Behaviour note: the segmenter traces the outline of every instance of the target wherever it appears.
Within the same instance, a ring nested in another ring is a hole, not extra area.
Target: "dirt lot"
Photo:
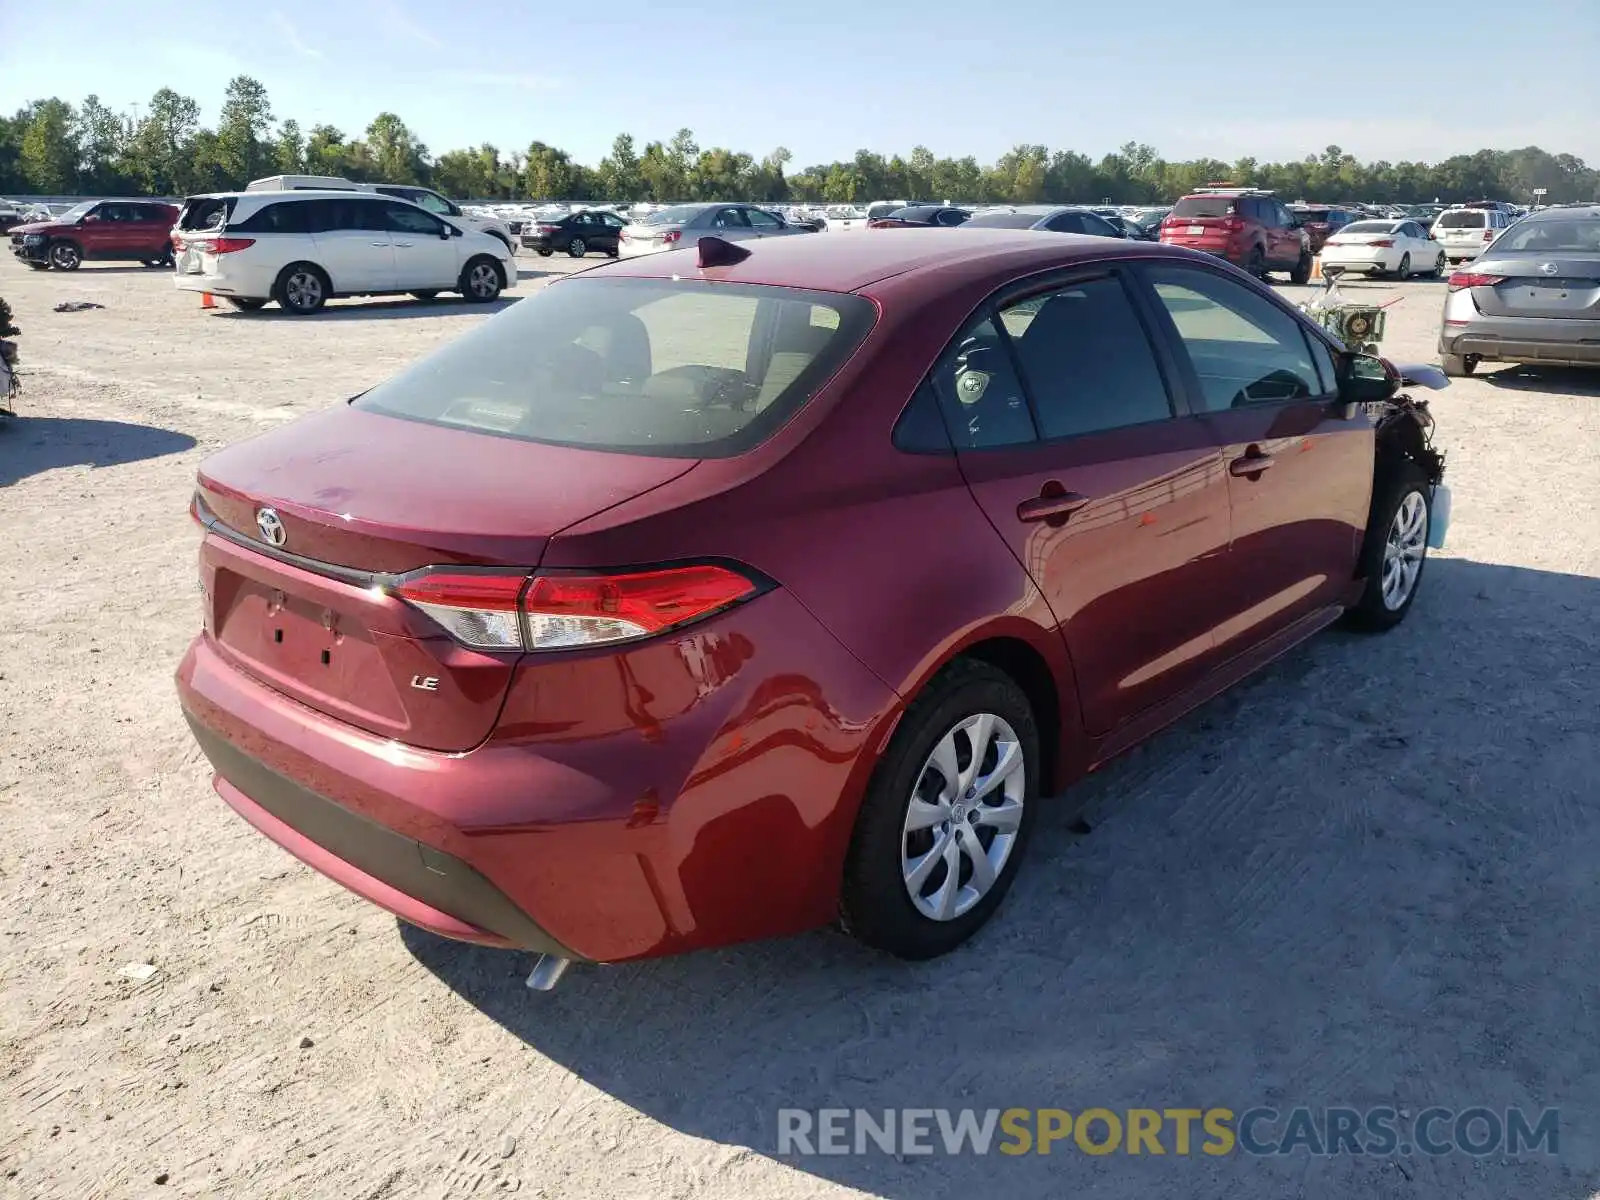
[[[169,677],[199,618],[187,501],[194,467],[210,450],[346,397],[485,317],[459,303],[342,302],[315,320],[201,311],[160,272],[90,267],[65,277],[0,262],[0,285],[24,330],[22,417],[0,433],[0,1196],[579,1197],[1019,1196],[1588,1196],[1600,1183],[1600,888],[1600,376],[1515,370],[1460,383],[1435,401],[1457,503],[1449,552],[1432,560],[1408,624],[1383,639],[1325,634],[1081,788],[1091,833],[1054,809],[1000,919],[950,959],[914,968],[874,958],[833,933],[638,966],[574,969],[552,995],[525,992],[526,958],[447,944],[409,929],[294,862],[218,802],[180,717]],[[777,1108],[1295,1106],[1561,1108],[1560,1155],[1525,1158],[1089,1157],[1063,1145],[1051,1156],[777,1158]],[[1389,352],[1431,362],[1442,286],[1416,281],[1391,315]],[[522,295],[568,265],[525,261]],[[53,314],[60,299],[93,300],[104,310]]]

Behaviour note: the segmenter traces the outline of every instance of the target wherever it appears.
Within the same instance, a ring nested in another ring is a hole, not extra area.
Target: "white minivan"
[[[516,264],[509,247],[497,237],[440,218],[406,201],[366,192],[296,190],[219,193],[188,198],[172,234],[177,289],[220,295],[236,308],[255,311],[272,299],[288,312],[305,315],[318,311],[328,299],[339,296],[405,293],[429,301],[442,291],[458,291],[470,302],[490,302],[517,280]]]
[[[356,182],[340,177],[283,174],[254,180],[246,185],[246,191],[305,190],[354,190],[372,192],[410,201],[444,219],[498,237],[514,252],[514,239],[508,222],[491,213],[475,213],[466,211],[453,201],[432,189],[416,185]]]

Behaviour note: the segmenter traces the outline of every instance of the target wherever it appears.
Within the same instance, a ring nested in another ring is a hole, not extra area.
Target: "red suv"
[[[1160,237],[1162,243],[1203,251],[1223,258],[1259,279],[1270,271],[1287,272],[1291,283],[1304,284],[1310,280],[1313,258],[1312,241],[1294,216],[1271,192],[1219,186],[1204,188],[1180,199],[1162,223]]]
[[[950,951],[985,923],[1014,879],[1038,811],[1072,782],[1344,614],[1376,631],[1406,616],[1447,509],[1425,408],[1393,397],[1400,377],[1379,360],[1346,351],[1264,285],[1204,256],[1153,244],[996,229],[906,230],[894,237],[832,236],[699,245],[610,264],[558,281],[350,401],[212,456],[198,472],[203,627],[177,670],[181,703],[225,802],[288,852],[412,923],[455,938],[546,953],[529,984],[546,986],[569,959],[624,960],[794,932],[836,920],[868,944],[915,959]]]
[[[171,231],[178,220],[179,209],[173,204],[144,200],[100,200],[83,202],[54,220],[18,226],[10,231],[13,254],[34,269],[76,270],[85,260],[137,261],[151,267],[172,266]]]

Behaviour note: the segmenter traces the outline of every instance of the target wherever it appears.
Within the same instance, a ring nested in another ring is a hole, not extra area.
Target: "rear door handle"
[[[374,241],[369,244],[375,247],[384,247],[391,246],[393,243],[386,241]]]
[[[1018,519],[1024,522],[1035,522],[1043,520],[1059,519],[1063,520],[1091,502],[1089,497],[1073,492],[1060,492],[1052,494],[1044,494],[1036,498],[1021,502],[1017,508]]]
[[[415,243],[407,242],[394,242],[393,245],[400,247],[405,247],[407,248],[412,247]]]
[[[1253,454],[1249,454],[1231,461],[1229,469],[1231,475],[1235,477],[1245,477],[1258,475],[1273,465],[1274,460],[1272,456],[1257,452]]]

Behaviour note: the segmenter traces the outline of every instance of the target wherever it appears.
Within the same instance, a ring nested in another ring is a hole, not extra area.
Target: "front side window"
[[[744,210],[733,208],[725,208],[718,211],[713,221],[713,227],[720,229],[744,229],[750,227],[750,223],[746,218]]]
[[[1150,342],[1119,278],[1108,276],[1075,284],[1010,305],[1001,312],[1001,321],[1012,340],[1028,393],[1032,397],[1042,439],[1052,439],[1142,424],[1172,417],[1171,403]]]
[[[1246,287],[1224,277],[1197,269],[1162,265],[1142,268],[1184,345],[1200,385],[1203,411],[1221,411],[1250,405],[1311,398],[1325,394],[1301,326],[1294,317]]]
[[[657,279],[573,279],[538,292],[357,398],[354,406],[417,421],[552,444],[662,457],[729,457],[754,447],[779,428],[854,351],[873,324],[875,308],[862,297],[779,287]]]
[[[386,229],[391,232],[422,235],[436,237],[440,236],[442,226],[438,220],[415,206],[401,203],[386,203],[382,205]]]
[[[757,229],[769,230],[781,228],[782,223],[764,211],[753,209],[744,210],[750,224]]]

